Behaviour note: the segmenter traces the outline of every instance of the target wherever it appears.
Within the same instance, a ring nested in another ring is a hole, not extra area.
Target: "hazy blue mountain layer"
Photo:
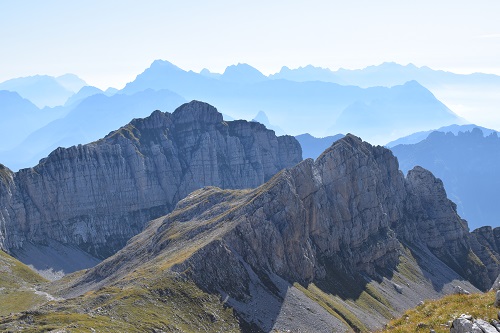
[[[53,150],[59,147],[69,147],[75,145],[88,143],[103,137],[113,130],[135,118],[147,117],[152,111],[159,109],[174,109],[186,101],[180,96],[167,90],[156,91],[149,89],[132,95],[118,94],[108,97],[101,93],[95,94],[76,102],[65,108],[68,115],[51,122],[31,133],[22,143],[7,151],[0,152],[0,161],[14,171],[24,168],[35,166],[41,158],[45,157]],[[89,88],[89,93],[94,92],[96,88]],[[80,95],[86,93],[81,91]]]
[[[71,74],[66,74],[62,76],[56,77],[41,75],[11,79],[0,83],[0,90],[7,90],[16,92],[21,96],[29,100],[40,108],[47,106],[52,107],[63,105],[67,99],[87,84],[75,75]]]
[[[471,131],[475,128],[480,128],[485,136],[489,135],[497,131],[472,124],[460,125],[455,124],[447,126],[441,127],[437,129],[430,130],[418,132],[412,134],[398,139],[384,145],[389,148],[402,144],[413,144],[418,143],[426,139],[432,132],[436,131],[445,133],[450,132],[456,135],[460,132],[466,132]]]
[[[500,165],[500,139],[495,132],[484,137],[481,130],[477,128],[469,132],[460,132],[456,135],[452,133],[433,132],[424,140],[418,143],[409,145],[398,145],[391,148],[399,161],[401,170],[405,173],[417,164],[431,171],[442,180],[450,199],[457,204],[459,214],[468,221],[471,230],[485,225],[500,226],[500,203],[497,192],[500,187],[500,178],[498,174],[498,165]]]
[[[148,89],[169,89],[188,99],[201,99],[220,106],[222,112],[236,118],[250,119],[260,110],[264,110],[273,121],[287,133],[292,134],[309,133],[316,136],[346,132],[356,133],[371,142],[381,143],[421,130],[462,122],[460,118],[455,115],[441,103],[429,92],[415,81],[394,88],[378,87],[365,89],[353,86],[345,86],[328,82],[296,82],[288,80],[270,80],[255,69],[245,64],[231,65],[221,77],[216,76],[185,71],[166,61],[157,60],[134,80],[126,85],[122,92],[128,94]],[[369,129],[363,116],[370,120],[377,119]],[[397,126],[397,131],[387,130],[388,126]],[[385,140],[379,139],[380,133],[384,133]],[[394,122],[387,122],[396,115]],[[363,123],[358,122],[361,115]]]
[[[276,79],[284,79],[303,82],[308,81],[318,81],[331,82],[346,85],[353,85],[363,87],[384,86],[389,87],[403,84],[414,79],[431,91],[441,101],[454,111],[474,115],[473,122],[488,124],[491,113],[496,112],[500,109],[500,76],[491,74],[478,73],[468,74],[460,74],[439,70],[434,70],[426,66],[420,67],[410,64],[405,66],[391,62],[387,62],[376,66],[369,66],[363,69],[350,70],[345,68],[334,71],[324,68],[315,67],[311,65],[294,69],[283,67],[280,72],[269,77]],[[495,127],[500,127],[500,123],[496,123]]]
[[[40,109],[27,99],[21,97],[18,93],[4,90],[0,90],[0,157],[6,151],[12,149],[18,145],[31,133],[37,129],[47,124],[51,121],[61,116],[64,112],[63,108],[59,107],[55,108],[48,108]]]
[[[278,126],[271,124],[265,112],[261,111],[259,111],[256,116],[252,119],[252,121],[261,123],[262,124],[266,126],[266,128],[273,130],[278,135],[284,135],[286,134],[283,129],[282,129]]]
[[[302,155],[303,159],[310,158],[315,159],[319,157],[322,153],[336,141],[340,139],[345,136],[342,134],[338,134],[333,136],[329,136],[321,138],[317,138],[307,133],[295,136],[301,145],[302,149]]]
[[[363,87],[384,86],[388,87],[402,84],[408,81],[415,80],[424,85],[448,84],[452,83],[461,84],[500,84],[500,76],[489,74],[478,73],[470,74],[460,74],[439,70],[434,70],[426,66],[418,67],[412,64],[402,65],[392,62],[385,62],[379,65],[369,66],[362,69],[339,69],[335,71],[325,68],[316,67],[311,65],[295,69],[291,69],[285,66],[278,73],[268,76],[273,79],[284,79],[296,81],[320,81],[359,86]]]

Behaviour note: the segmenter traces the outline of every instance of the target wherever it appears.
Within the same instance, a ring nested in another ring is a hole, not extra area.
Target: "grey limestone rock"
[[[500,274],[495,280],[493,284],[491,289],[495,291],[496,291],[500,290]]]
[[[464,315],[462,315],[454,320],[450,329],[450,333],[483,333],[482,329],[480,328],[478,324],[474,322],[472,317]]]
[[[175,210],[167,216],[154,220],[120,252],[76,278],[62,294],[74,296],[119,280],[145,263],[152,267],[165,262],[176,262],[169,267],[170,273],[195,282],[202,290],[220,295],[246,322],[256,324],[266,332],[275,328],[282,309],[290,307],[286,296],[300,292],[299,288],[314,285],[326,295],[334,295],[336,302],[358,298],[368,283],[373,288],[382,288],[384,295],[391,295],[386,302],[398,306],[399,311],[417,304],[429,291],[436,295],[452,292],[451,283],[460,283],[469,290],[475,290],[473,286],[463,282],[469,272],[474,272],[476,285],[484,289],[490,287],[485,266],[467,259],[472,251],[469,242],[467,225],[458,215],[452,202],[447,199],[441,182],[424,169],[416,168],[406,178],[398,169],[398,162],[389,150],[379,146],[374,147],[349,133],[330,147],[317,160],[307,159],[292,168],[281,171],[266,183],[253,190],[231,191],[208,187],[195,191],[179,202]],[[412,283],[400,292],[390,279],[392,275],[404,278],[397,270],[405,259],[411,271],[425,271],[418,281],[403,279],[403,283]],[[379,327],[384,321],[375,312],[363,317],[364,312],[345,301],[344,305],[372,329]],[[325,314],[323,318],[328,328],[314,331],[331,332],[336,323],[332,316]],[[306,308],[293,306],[292,321],[306,314]],[[261,307],[267,309],[265,313],[254,314]]]
[[[0,166],[0,248],[8,251],[22,248],[25,243],[45,244],[48,239],[62,243],[74,245],[97,257],[104,258],[116,252],[133,236],[142,231],[146,223],[173,210],[178,201],[194,190],[210,185],[237,189],[257,187],[269,179],[280,170],[297,164],[301,159],[301,148],[295,138],[288,136],[276,137],[274,132],[255,122],[239,121],[226,122],[215,108],[205,103],[194,101],[181,106],[171,114],[155,111],[147,118],[137,119],[100,140],[89,144],[57,149],[35,167],[14,172]]]
[[[485,226],[471,231],[471,246],[474,252],[487,267],[489,277],[493,282],[500,274],[500,227],[494,228],[489,226]]]
[[[477,319],[474,321],[476,325],[477,324],[484,333],[498,333],[498,331],[495,326],[494,326],[486,321],[481,319]]]

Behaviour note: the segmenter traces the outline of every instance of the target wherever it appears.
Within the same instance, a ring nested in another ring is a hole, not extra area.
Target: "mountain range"
[[[0,329],[16,331],[18,327],[30,329],[46,327],[56,331],[70,328],[135,332],[146,331],[194,331],[263,332],[297,330],[320,332],[343,331],[367,332],[379,329],[392,317],[423,300],[462,290],[474,291],[487,289],[499,272],[498,259],[499,231],[487,227],[470,234],[466,222],[460,218],[453,203],[447,199],[442,183],[422,167],[413,168],[405,178],[399,170],[397,160],[388,149],[371,145],[348,133],[314,160],[308,159],[278,173],[261,186],[253,189],[225,190],[210,186],[194,191],[178,202],[172,213],[153,220],[119,252],[94,267],[37,288],[57,299],[34,310],[5,317],[0,322]],[[195,103],[188,106],[203,112],[193,114],[176,111],[178,117],[202,119],[208,116],[207,106]],[[182,122],[185,130],[205,130],[190,122]]]
[[[172,110],[186,101],[176,94],[167,90],[154,91],[150,89],[130,95],[118,94],[108,96],[93,89],[86,90],[90,95],[65,107],[56,108],[64,115],[33,131],[17,145],[0,153],[0,161],[13,170],[17,170],[34,166],[44,157],[58,147],[70,147],[74,145],[89,143],[98,140],[117,128],[135,118],[145,117],[155,110],[161,109]],[[81,91],[80,96],[87,93]],[[13,131],[17,127],[13,127],[9,130]],[[39,111],[44,113],[47,109]]]
[[[0,110],[10,119],[9,130],[1,134],[0,161],[13,170],[31,167],[40,159],[58,146],[68,147],[74,144],[88,143],[101,137],[132,118],[141,117],[156,109],[172,109],[188,100],[204,100],[218,106],[223,113],[233,119],[251,119],[260,112],[270,119],[278,133],[296,134],[308,133],[320,137],[349,132],[356,133],[372,143],[381,144],[418,131],[466,122],[437,100],[432,93],[415,81],[410,81],[398,86],[362,88],[354,86],[343,86],[335,83],[314,81],[301,82],[267,77],[251,66],[244,64],[229,66],[222,75],[211,75],[186,71],[166,61],[158,60],[121,90],[109,89],[103,92],[97,88],[85,86],[69,97],[65,95],[62,106],[31,111],[38,116],[27,120],[23,115],[21,102]],[[82,117],[84,113],[95,114],[96,110],[106,115],[97,124],[92,120],[94,116]],[[34,77],[17,79],[4,82],[6,89],[16,82],[20,84],[26,81],[31,82]],[[55,84],[59,78],[39,76],[45,80],[35,80],[38,85],[48,81]],[[162,102],[160,95],[169,95]],[[53,98],[60,98],[54,91]],[[50,90],[48,82],[45,91]],[[51,98],[51,93],[44,94]]]
[[[315,67],[310,65],[294,69],[283,67],[280,72],[270,76],[270,78],[298,81],[316,81],[331,82],[344,85],[353,85],[363,87],[384,86],[389,87],[402,84],[414,79],[427,88],[441,101],[454,111],[474,115],[472,121],[491,125],[490,115],[496,113],[500,107],[500,96],[496,93],[500,88],[500,76],[491,74],[476,73],[470,74],[460,74],[439,70],[434,70],[426,66],[418,67],[412,64],[402,65],[391,62],[386,62],[379,65],[354,70],[346,69],[341,69],[334,71],[325,68]],[[500,128],[500,123],[495,123],[493,127]]]
[[[373,114],[374,118],[383,115],[383,109],[388,108],[390,112],[377,125],[380,132],[386,133],[385,142],[420,130],[464,122],[435,98],[432,94],[416,82],[410,82],[391,89],[385,87],[363,88],[318,81],[298,82],[287,80],[272,80],[245,64],[230,66],[219,78],[185,71],[166,61],[157,60],[134,80],[126,85],[122,93],[129,94],[149,88],[156,89],[167,89],[176,92],[187,99],[200,99],[219,106],[222,112],[236,118],[250,119],[258,110],[263,111],[281,128],[287,133],[295,135],[305,133],[322,136],[326,133],[334,134],[345,131],[345,126],[349,127],[348,131],[362,135],[368,140],[375,143],[383,143],[364,124],[356,121],[359,112]],[[386,120],[395,116],[393,122],[386,125]],[[367,112],[366,106],[372,107]],[[377,108],[380,103],[384,105]]]
[[[171,114],[158,111],[143,119],[137,119],[93,143],[57,149],[33,168],[23,169],[15,173],[1,165],[0,172],[0,247],[51,276],[55,272],[67,273],[87,266],[116,252],[133,236],[140,232],[148,221],[172,211],[179,200],[200,187],[211,185],[227,188],[251,188],[262,184],[283,168],[293,166],[301,160],[300,144],[291,136],[278,137],[259,123],[243,121],[223,121],[222,115],[213,107],[204,103],[193,101],[178,108]],[[79,262],[82,267],[67,265],[67,256],[83,258]]]
[[[56,77],[45,75],[38,75],[11,79],[0,83],[0,90],[4,90],[16,92],[21,96],[29,100],[40,108],[48,106],[49,107],[61,106],[74,94],[88,84],[74,74],[66,74],[61,76]]]
[[[500,210],[497,199],[496,190],[500,184],[497,167],[500,162],[500,140],[497,133],[490,130],[486,131],[486,136],[480,128],[470,130],[466,127],[460,130],[456,127],[455,132],[442,130],[431,132],[426,139],[414,144],[400,144],[392,147],[391,149],[399,161],[401,170],[406,173],[417,164],[430,170],[443,181],[449,198],[458,205],[458,211],[461,216],[468,220],[470,227],[474,229],[486,225],[499,225]]]

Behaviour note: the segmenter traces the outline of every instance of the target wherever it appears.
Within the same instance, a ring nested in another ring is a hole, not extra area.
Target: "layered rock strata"
[[[414,168],[406,178],[398,169],[397,159],[384,147],[375,147],[350,134],[335,143],[315,161],[308,159],[290,169],[282,171],[268,182],[254,190],[226,191],[211,187],[195,191],[180,202],[171,214],[151,222],[145,231],[131,240],[123,250],[65,285],[60,295],[71,297],[109,285],[126,286],[133,281],[142,279],[137,272],[148,272],[155,275],[169,271],[175,276],[193,281],[204,291],[218,295],[237,311],[243,320],[265,331],[286,329],[292,324],[302,328],[310,307],[299,295],[328,310],[320,319],[326,326],[316,331],[331,331],[339,320],[357,331],[378,329],[389,318],[425,299],[452,293],[459,285],[468,290],[476,290],[467,280],[483,290],[492,285],[486,267],[474,253],[466,222],[458,216],[455,205],[448,200],[441,181],[422,168]]]
[[[170,212],[178,201],[194,190],[209,185],[225,188],[251,188],[256,187],[268,180],[281,169],[295,165],[301,160],[301,148],[297,141],[291,136],[276,137],[274,133],[258,123],[243,121],[224,122],[222,116],[214,107],[204,103],[195,101],[183,105],[171,114],[155,111],[148,118],[135,120],[99,141],[89,144],[57,149],[35,167],[14,172],[0,166],[0,248],[11,251],[21,248],[27,243],[48,244],[48,240],[76,246],[97,257],[104,258],[116,252],[133,236],[142,231],[146,222]]]

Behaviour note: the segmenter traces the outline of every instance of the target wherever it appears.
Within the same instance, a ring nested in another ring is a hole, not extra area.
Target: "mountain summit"
[[[224,122],[221,114],[214,107],[202,102],[194,101],[181,106],[172,113],[154,112],[147,118],[137,119],[102,139],[89,144],[57,149],[35,167],[14,173],[3,167],[0,182],[0,247],[22,259],[29,260],[30,254],[39,253],[35,258],[46,260],[49,264],[55,262],[49,258],[43,258],[42,248],[55,247],[54,243],[75,249],[99,258],[104,258],[116,252],[133,236],[140,232],[149,220],[163,215],[173,210],[177,202],[191,192],[204,186],[212,185],[224,188],[249,188],[258,186],[268,180],[281,169],[293,166],[301,160],[300,144],[291,136],[276,137],[274,133],[258,123],[243,121]]]
[[[247,64],[243,64],[239,63],[240,64],[230,66],[226,68],[226,69],[220,78],[222,80],[241,83],[255,83],[264,81],[269,79],[259,71],[253,67]]]
[[[201,318],[207,318],[214,325],[221,325],[219,307],[223,305],[233,307],[242,332],[285,331],[291,329],[319,332],[328,332],[349,329],[363,332],[378,329],[390,318],[422,300],[453,292],[456,286],[472,291],[489,288],[499,267],[489,272],[472,247],[475,238],[468,233],[467,224],[456,214],[456,206],[447,199],[441,181],[424,168],[416,167],[405,178],[399,170],[397,161],[390,151],[380,146],[375,147],[350,134],[336,142],[316,160],[308,159],[289,169],[283,170],[266,183],[256,189],[230,190],[208,187],[195,191],[179,202],[171,214],[153,221],[122,250],[99,265],[66,280],[58,295],[70,298],[85,294],[81,297],[66,301],[64,306],[70,310],[76,301],[101,306],[109,299],[117,300],[112,307],[103,307],[102,313],[115,318],[129,312],[125,299],[131,297],[148,308],[152,298],[162,306],[183,307],[191,298],[180,301],[178,289],[180,285],[206,300],[203,310],[193,307],[198,319],[186,326],[185,330],[195,330]],[[183,323],[157,313],[177,329]],[[209,308],[219,315],[206,316]],[[61,309],[60,304],[48,310]]]

